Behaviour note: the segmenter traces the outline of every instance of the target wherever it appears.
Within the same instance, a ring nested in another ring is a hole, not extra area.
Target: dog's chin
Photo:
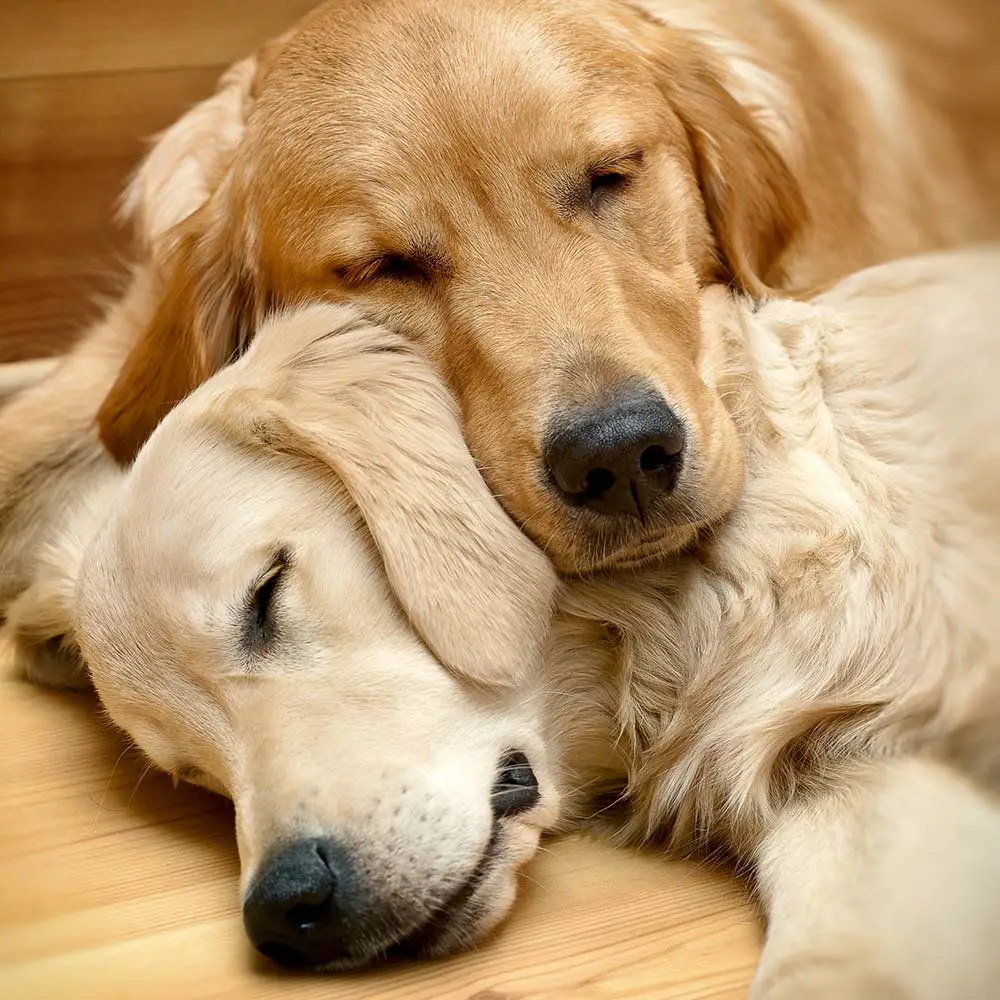
[[[491,935],[510,913],[515,900],[517,889],[517,874],[515,869],[507,865],[499,865],[491,870],[460,910],[453,914],[415,956],[419,958],[440,958],[469,949]]]
[[[577,577],[611,572],[636,570],[655,565],[688,548],[695,542],[706,522],[677,523],[669,520],[655,520],[641,523],[634,519],[634,524],[616,525],[612,531],[588,530],[589,526],[574,524],[567,525],[563,538],[551,538],[544,547],[558,572],[565,576]]]
[[[444,916],[436,917],[412,938],[383,946],[367,954],[342,958],[311,970],[316,972],[343,973],[360,971],[388,963],[442,958],[469,949],[490,935],[504,920],[512,908],[516,893],[516,871],[503,864],[498,864],[483,875],[482,880],[460,907]]]

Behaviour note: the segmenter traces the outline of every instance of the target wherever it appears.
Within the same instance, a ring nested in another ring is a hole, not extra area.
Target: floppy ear
[[[122,213],[133,220],[142,253],[156,263],[163,280],[152,321],[141,334],[98,413],[99,436],[109,453],[122,464],[130,462],[161,419],[176,403],[227,362],[254,319],[253,283],[232,248],[238,241],[225,227],[228,176],[251,109],[255,82],[261,71],[261,60],[254,56],[235,64],[222,76],[216,93],[187,112],[161,136],[132,179],[123,200]]]
[[[726,89],[709,53],[683,39],[668,44],[669,57],[659,52],[656,57],[661,86],[687,132],[709,221],[716,239],[725,277],[755,295],[762,295],[780,279],[780,257],[806,219],[807,211],[802,191],[787,163],[746,108]]]
[[[97,413],[100,440],[112,457],[122,465],[130,463],[161,420],[174,406],[228,362],[248,340],[264,307],[257,285],[248,268],[230,251],[232,241],[225,231],[206,222],[207,208],[203,208],[184,224],[164,269],[154,314],[126,358]]]
[[[489,491],[465,445],[452,400],[427,363],[396,336],[361,319],[349,308],[319,305],[271,320],[258,331],[253,347],[241,364],[255,371],[272,402],[263,413],[259,404],[248,402],[239,420],[245,429],[270,448],[318,460],[336,472],[358,506],[379,551],[394,593],[418,633],[445,666],[486,685],[514,685],[537,657],[549,624],[557,580],[549,562],[512,522]],[[226,419],[233,419],[231,398]]]
[[[122,198],[119,215],[132,224],[141,250],[155,255],[169,232],[203,206],[218,187],[242,138],[247,117],[251,108],[254,83],[260,71],[258,56],[251,56],[230,66],[220,78],[214,94],[194,106],[154,139],[154,144],[133,175]]]

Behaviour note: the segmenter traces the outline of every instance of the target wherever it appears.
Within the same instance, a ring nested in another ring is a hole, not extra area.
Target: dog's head
[[[166,418],[136,461],[108,519],[86,551],[77,587],[77,632],[96,687],[112,717],[161,768],[230,795],[235,801],[247,930],[259,949],[284,964],[350,968],[390,954],[438,954],[477,940],[505,914],[515,894],[515,872],[559,813],[554,762],[542,733],[541,692],[534,677],[556,587],[552,568],[491,497],[464,445],[451,399],[426,364],[401,340],[341,307],[319,305],[265,323],[247,356],[209,381]]]
[[[459,403],[465,436],[489,484],[519,523],[568,572],[635,563],[682,545],[729,510],[742,484],[742,455],[719,392],[698,314],[698,289],[716,280],[759,292],[780,273],[780,258],[804,211],[791,172],[751,114],[725,89],[722,70],[698,40],[621,0],[382,0],[372,4],[328,3],[261,62],[243,138],[204,206],[176,231],[175,268],[155,320],[101,411],[103,437],[115,455],[128,459],[168,406],[241,349],[268,308],[305,298],[355,302],[368,316],[399,331],[432,359]]]

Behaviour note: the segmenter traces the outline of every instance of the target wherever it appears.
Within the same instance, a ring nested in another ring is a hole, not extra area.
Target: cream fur
[[[480,916],[456,924],[434,946],[449,951],[490,930],[513,903],[513,872],[534,850],[540,828],[573,826],[600,814],[619,838],[731,853],[751,876],[771,925],[753,1000],[799,997],[988,1000],[995,994],[1000,855],[997,581],[1000,577],[1000,447],[996,442],[1000,257],[990,249],[905,261],[860,274],[807,304],[776,300],[758,309],[717,289],[703,295],[699,377],[732,414],[747,467],[741,498],[731,516],[656,568],[571,582],[565,590],[541,665],[530,654],[543,634],[552,578],[473,474],[451,407],[434,379],[394,336],[332,310],[320,323],[326,334],[347,323],[343,338],[317,336],[315,311],[275,319],[248,357],[197,392],[160,427],[133,474],[123,475],[100,451],[92,418],[156,301],[162,235],[200,202],[183,192],[209,189],[214,160],[191,189],[191,159],[184,142],[157,146],[162,174],[129,202],[147,224],[146,255],[126,296],[54,374],[19,393],[0,413],[0,535],[0,607],[30,675],[50,683],[81,683],[79,641],[110,713],[161,766],[231,794],[236,801],[245,881],[289,824],[320,831],[348,824],[389,899],[417,920],[467,869],[486,837],[485,802],[497,753],[511,741],[525,747],[544,785],[538,811],[507,827],[505,851],[479,893]],[[260,671],[248,671],[221,626],[270,544],[294,529],[304,540],[301,584],[290,599],[296,645]],[[415,786],[436,804],[430,828],[401,799]],[[380,781],[326,784],[346,759]],[[420,885],[396,867],[403,846],[420,858]],[[461,558],[432,581],[422,561]],[[420,509],[393,523],[393,495]],[[333,792],[303,810],[310,788]],[[477,621],[491,643],[472,648]],[[388,448],[365,468],[370,446]],[[420,470],[423,448],[439,463]],[[451,516],[435,521],[443,495]]]
[[[753,997],[986,999],[993,995],[1000,860],[1000,774],[995,746],[1000,706],[1000,625],[993,614],[1000,562],[999,457],[995,440],[999,252],[987,249],[907,261],[860,274],[810,304],[775,301],[757,309],[720,291],[704,298],[703,377],[728,400],[746,450],[747,486],[732,516],[692,550],[655,569],[572,582],[565,589],[544,662],[486,702],[468,701],[484,676],[444,657],[428,659],[407,610],[407,588],[388,587],[384,568],[413,541],[370,522],[378,548],[366,541],[366,495],[354,475],[392,491],[393,462],[380,460],[340,479],[360,422],[374,428],[405,384],[424,448],[460,438],[451,408],[401,342],[332,308],[276,319],[244,360],[211,380],[162,423],[87,545],[76,593],[79,635],[108,711],[159,764],[233,795],[237,803],[246,884],[268,845],[294,822],[316,830],[350,828],[359,842],[405,844],[425,858],[428,885],[443,884],[476,853],[470,806],[486,794],[491,762],[504,744],[524,745],[544,784],[541,810],[511,832],[511,845],[478,898],[481,917],[437,942],[445,951],[491,929],[513,902],[513,870],[531,854],[540,827],[577,825],[618,795],[600,819],[621,838],[730,853],[754,879],[770,928]],[[242,663],[224,629],[225,613],[275,543],[292,539],[300,582],[289,585],[287,647],[258,667]],[[322,785],[333,759],[376,774],[380,761],[400,774],[374,784],[380,799],[398,800],[400,783],[419,782],[440,808],[436,836],[427,842],[413,816],[400,827],[367,804],[373,786],[348,782],[319,809],[300,807],[302,783]],[[473,502],[474,480],[447,482],[437,472],[416,489],[429,514],[451,489],[470,490],[468,518],[451,530],[478,534],[475,559],[506,551],[511,533],[488,494]],[[439,612],[489,622],[495,597],[481,584],[451,589]],[[387,899],[421,908],[386,854],[367,855]],[[362,390],[353,418],[322,419],[317,401],[351,399],[345,378]],[[544,576],[522,577],[520,600],[545,602]],[[452,799],[435,784],[446,760],[447,787],[462,790]],[[329,725],[356,698],[368,708]]]

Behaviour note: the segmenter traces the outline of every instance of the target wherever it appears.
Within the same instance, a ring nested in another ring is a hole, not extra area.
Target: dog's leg
[[[749,1000],[996,1000],[1000,995],[1000,803],[946,768],[917,759],[881,762],[812,801],[788,807],[758,853],[758,884],[769,922],[762,960]]]

